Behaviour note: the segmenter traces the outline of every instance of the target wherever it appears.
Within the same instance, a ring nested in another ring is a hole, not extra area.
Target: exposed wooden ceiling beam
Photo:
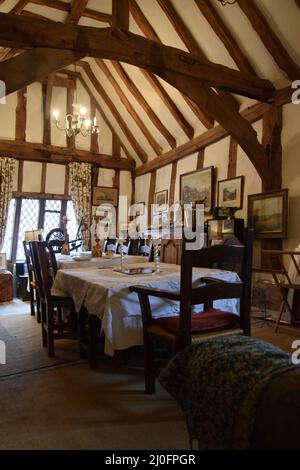
[[[154,30],[152,26],[147,19],[138,5],[135,0],[130,0],[130,11],[132,15],[138,26],[145,36],[147,38],[162,44],[162,42],[157,34]],[[189,100],[185,95],[182,95],[183,99],[184,99],[191,110],[205,127],[209,128],[213,126],[213,123],[209,117],[205,115],[201,109],[196,105]],[[162,88],[162,89],[166,95],[168,93]]]
[[[26,6],[29,2],[29,0],[19,0],[15,6],[11,11],[10,9],[10,13],[13,14],[17,15],[21,13],[21,12]]]
[[[170,0],[157,0],[157,1],[164,12],[173,26],[178,35],[186,46],[188,51],[198,56],[201,60],[205,62],[209,62],[205,54],[197,42],[187,26],[185,24],[173,6]],[[220,90],[219,93],[222,98],[226,104],[235,108],[239,109],[239,104],[237,100],[231,95]],[[213,123],[205,126],[208,128],[212,127]],[[202,109],[202,113],[206,116],[206,115]]]
[[[77,24],[85,9],[87,5],[88,1],[89,0],[72,0],[71,3],[71,9],[66,20],[66,23],[70,23]]]
[[[223,43],[232,58],[241,71],[251,74],[256,75],[255,69],[253,67],[246,56],[241,49],[238,43],[235,39],[230,30],[224,22],[213,6],[210,0],[195,0],[195,2],[201,12],[207,21],[211,26],[216,34]]]
[[[297,6],[300,8],[300,0],[295,0]]]
[[[117,29],[105,28],[94,28],[70,24],[66,25],[54,22],[46,22],[41,20],[0,13],[0,45],[15,47],[38,47],[71,50],[95,57],[113,59],[127,62],[140,67],[149,69],[158,74],[161,69],[174,72],[180,71],[184,75],[202,80],[209,86],[223,89],[257,99],[266,100],[272,100],[274,92],[274,86],[267,80],[251,76],[218,64],[203,62],[196,56],[175,48],[156,43],[131,32]]]
[[[270,26],[266,19],[257,6],[252,0],[238,0],[238,4],[249,20],[252,26],[259,36],[266,48],[282,71],[284,71],[290,80],[297,80],[300,76],[300,69],[291,57],[276,34]]]
[[[178,147],[167,152],[159,157],[156,158],[137,168],[135,172],[136,176],[140,176],[179,160],[219,141],[228,136],[228,133],[222,126],[218,125],[213,128],[198,136]],[[263,103],[259,103],[241,112],[240,115],[250,123],[258,121],[268,109],[269,105]]]
[[[131,79],[125,70],[119,62],[111,61],[114,67],[119,76],[140,105],[144,110],[147,115],[154,125],[158,130],[164,137],[172,148],[176,148],[176,140],[160,120],[148,103],[133,81]]]
[[[97,101],[95,96],[83,77],[80,72],[80,74],[78,74],[78,78],[90,97],[94,102],[96,108],[104,121],[109,128],[112,133],[112,135],[116,134],[115,135],[119,140],[120,146],[123,150],[128,160],[129,160],[135,163],[134,159],[133,158],[122,141],[117,135],[112,125],[108,119]]]
[[[2,156],[4,155],[11,156],[17,159],[22,160],[57,162],[59,163],[76,161],[93,163],[101,167],[113,169],[132,170],[133,166],[132,162],[127,159],[117,159],[105,154],[93,154],[87,151],[76,149],[69,149],[66,147],[59,147],[51,145],[45,145],[37,143],[21,142],[6,140],[0,140],[0,151]]]
[[[112,25],[117,28],[122,28],[128,30],[129,30],[129,0],[112,0]]]
[[[7,60],[1,63],[0,72],[0,79],[4,81],[6,85],[6,93],[9,94],[25,86],[35,82],[55,71],[61,68],[69,65],[75,61],[83,57],[81,53],[66,50],[44,49],[39,49],[35,49],[24,52],[16,57]]]
[[[99,67],[111,84],[120,100],[123,104],[129,114],[135,122],[140,129],[151,146],[157,155],[159,155],[162,153],[162,149],[160,145],[156,141],[140,117],[128,99],[106,65],[103,60],[95,59],[96,62]]]
[[[84,70],[94,87],[108,107],[110,111],[116,120],[118,124],[124,133],[127,139],[128,140],[138,156],[143,163],[147,162],[148,157],[146,153],[140,145],[117,110],[111,99],[109,97],[95,75],[92,70],[89,64],[85,63]]]
[[[38,4],[39,5],[46,6],[51,8],[60,10],[61,11],[70,12],[70,4],[64,2],[60,0],[30,0],[30,3]],[[89,8],[86,8],[83,12],[82,16],[93,19],[97,21],[103,22],[105,23],[112,24],[112,15],[100,12],[97,11]]]
[[[240,146],[244,151],[256,169],[263,182],[268,184],[271,176],[267,166],[265,147],[257,140],[257,134],[251,125],[240,115],[238,111],[232,108],[228,108],[216,92],[203,83],[199,88],[199,81],[190,77],[188,78],[179,73],[174,73],[166,70],[161,72],[161,76],[178,89],[185,93],[198,104],[210,115],[214,117],[237,141]]]

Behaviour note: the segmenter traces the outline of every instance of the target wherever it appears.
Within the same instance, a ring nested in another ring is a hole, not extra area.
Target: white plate
[[[74,256],[71,258],[75,261],[87,261],[91,260],[91,256]]]

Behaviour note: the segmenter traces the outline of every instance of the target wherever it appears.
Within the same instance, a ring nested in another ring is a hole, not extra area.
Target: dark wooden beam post
[[[112,25],[117,28],[123,28],[121,29],[129,30],[129,0],[112,0]]]
[[[42,86],[43,98],[43,109],[44,117],[43,138],[43,143],[46,145],[51,145],[51,106],[53,86],[54,78],[54,74],[50,74],[48,78],[45,85]]]
[[[120,159],[121,157],[121,149],[119,140],[114,132],[112,135],[112,152],[115,158]],[[115,175],[113,179],[113,187],[118,188],[119,190],[120,182],[120,170],[116,169],[115,171]]]
[[[177,167],[177,162],[173,162],[172,164],[171,175],[169,193],[169,205],[171,208],[175,201],[175,189],[176,185]],[[174,212],[172,211],[170,211],[170,222],[173,223],[174,223]]]
[[[156,171],[152,171],[151,174],[150,178],[150,182],[148,198],[148,224],[149,228],[151,224],[152,213],[151,209],[154,202],[154,196],[156,184]]]
[[[262,143],[266,149],[267,159],[267,164],[269,171],[272,176],[268,185],[263,182],[263,191],[278,190],[282,188],[282,146],[281,142],[282,124],[282,106],[270,106],[263,116],[263,132]],[[281,250],[284,242],[280,239],[264,239],[261,243],[261,249],[264,250],[268,249]],[[262,268],[267,268],[268,266],[262,255]]]
[[[197,158],[197,169],[202,169],[204,165],[205,148],[203,148],[199,150]]]
[[[26,141],[26,108],[27,100],[26,96],[27,88],[25,87],[17,91],[17,99],[16,116],[16,120],[15,137],[17,141]]]
[[[232,137],[230,137],[229,152],[228,168],[227,177],[228,179],[236,177],[237,157],[237,152],[238,146],[236,140]]]
[[[92,153],[99,153],[99,149],[98,134],[94,134],[96,133],[92,134],[91,133],[91,137],[90,148]],[[93,119],[96,115],[96,106],[95,101],[94,99],[90,97],[90,118]]]

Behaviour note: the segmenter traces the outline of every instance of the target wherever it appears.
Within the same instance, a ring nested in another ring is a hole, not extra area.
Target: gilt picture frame
[[[119,193],[118,188],[108,187],[99,187],[99,186],[93,188],[93,194],[92,203],[94,206],[98,206],[102,204],[110,204],[116,207],[118,206],[118,197]]]
[[[248,197],[248,227],[253,228],[254,232],[256,238],[280,238],[282,239],[287,237],[288,217],[288,189],[284,189],[280,190],[250,195]]]

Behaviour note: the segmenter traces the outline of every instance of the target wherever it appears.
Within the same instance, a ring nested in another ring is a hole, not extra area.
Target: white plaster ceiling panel
[[[239,4],[228,5],[223,8],[221,4],[215,5],[217,11],[226,25],[227,25],[235,39],[236,39],[241,49],[254,67],[258,75],[264,78],[268,78],[272,81],[276,81],[285,77],[278,68],[272,57],[267,50],[246,16],[238,5]]]

